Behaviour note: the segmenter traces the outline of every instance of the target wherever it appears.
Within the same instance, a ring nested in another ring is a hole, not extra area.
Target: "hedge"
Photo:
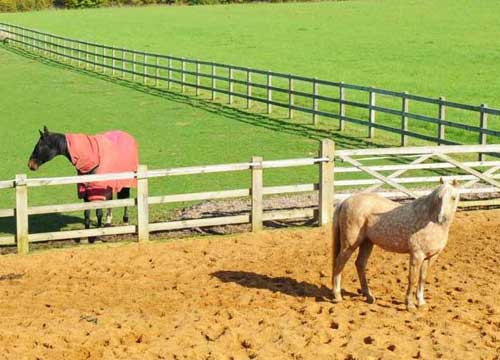
[[[0,12],[11,12],[37,10],[48,8],[89,8],[115,6],[135,6],[155,4],[178,5],[195,5],[216,4],[243,3],[256,2],[256,0],[0,0]],[[294,2],[298,0],[266,0],[269,2]],[[262,0],[258,0],[257,1],[262,2]]]

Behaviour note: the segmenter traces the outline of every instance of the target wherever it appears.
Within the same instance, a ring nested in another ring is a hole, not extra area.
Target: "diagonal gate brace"
[[[393,187],[415,199],[418,197],[409,190],[388,178],[375,171],[370,169],[362,164],[358,161],[346,155],[339,156],[345,161],[350,163],[361,170],[371,175],[375,178]]]
[[[419,157],[410,163],[410,165],[414,165],[419,164],[423,162],[428,159],[434,155],[433,153],[429,154],[425,154]],[[387,177],[388,179],[392,179],[396,178],[404,173],[410,169],[401,169],[396,171],[388,176]],[[381,187],[384,184],[376,184],[369,187],[365,190],[369,191],[373,191]]]
[[[493,167],[481,173],[484,175],[494,175],[496,171],[500,170],[500,166],[495,166],[497,167]],[[461,186],[464,188],[466,188],[470,187],[480,181],[482,179],[473,179],[475,180],[471,180]]]
[[[484,173],[482,173],[470,167],[463,164],[447,155],[443,154],[436,154],[438,157],[447,162],[454,165],[459,168],[473,175],[487,183],[492,185],[500,189],[500,184],[499,182],[494,180],[489,177]]]

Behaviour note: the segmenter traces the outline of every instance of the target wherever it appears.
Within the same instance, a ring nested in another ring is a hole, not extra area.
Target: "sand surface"
[[[358,283],[352,259],[346,268],[343,283],[345,301],[337,305],[330,302],[330,239],[328,230],[315,228],[265,231],[259,234],[245,234],[151,243],[146,245],[128,244],[84,246],[60,250],[43,250],[28,256],[7,255],[0,257],[0,358],[13,359],[349,359],[500,359],[500,210],[458,213],[451,231],[449,244],[429,274],[426,292],[428,309],[410,313],[405,310],[404,297],[407,275],[407,256],[388,253],[375,248],[368,266],[368,278],[377,303],[369,306],[357,293]]]

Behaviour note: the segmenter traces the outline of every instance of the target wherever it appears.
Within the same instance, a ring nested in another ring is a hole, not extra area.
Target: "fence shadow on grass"
[[[356,136],[352,135],[348,136],[341,133],[339,131],[319,128],[312,125],[301,124],[281,118],[272,117],[238,108],[198,97],[194,95],[187,95],[165,89],[152,87],[128,80],[74,66],[67,64],[61,63],[51,59],[28,52],[23,49],[2,45],[0,47],[10,52],[55,68],[62,69],[89,76],[151,95],[206,111],[232,120],[264,128],[269,130],[303,137],[318,140],[329,138],[334,140],[339,148],[359,148],[376,147],[383,146],[374,143],[363,137]]]
[[[83,221],[81,217],[57,213],[52,214],[34,215],[29,216],[29,225],[30,233],[49,232],[55,232],[75,224],[83,224]],[[10,217],[8,218],[0,218],[0,232],[11,235],[15,235],[16,231],[16,221],[14,217]]]

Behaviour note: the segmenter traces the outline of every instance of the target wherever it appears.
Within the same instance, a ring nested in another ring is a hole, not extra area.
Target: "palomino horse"
[[[362,193],[350,197],[339,204],[335,209],[333,229],[333,292],[335,301],[341,301],[341,273],[345,265],[355,250],[359,247],[359,252],[355,263],[361,287],[361,291],[369,303],[375,302],[375,298],[370,292],[367,281],[365,271],[368,259],[375,244],[388,251],[399,253],[408,253],[410,257],[409,277],[406,298],[407,309],[411,310],[415,308],[413,301],[413,285],[419,275],[416,297],[418,306],[425,305],[424,294],[424,284],[428,269],[445,247],[448,239],[449,228],[454,216],[459,200],[459,183],[455,180],[450,184],[441,181],[442,184],[431,193],[405,205],[401,205],[376,194]]]
[[[28,166],[33,171],[37,170],[41,165],[59,155],[65,156],[75,167],[79,175],[127,172],[136,172],[138,163],[138,155],[137,144],[132,136],[122,131],[113,131],[96,135],[51,133],[45,126],[44,131],[40,131],[40,138],[29,159]],[[86,202],[93,201],[111,200],[115,192],[118,199],[125,199],[130,197],[130,187],[136,187],[136,179],[101,181],[82,184],[78,184],[78,196]],[[96,209],[98,227],[101,227],[103,214],[102,209]],[[85,229],[90,228],[90,210],[85,210]],[[106,226],[111,226],[111,209],[107,210]],[[124,208],[123,222],[128,223],[127,207]],[[96,238],[89,238],[90,243]]]

